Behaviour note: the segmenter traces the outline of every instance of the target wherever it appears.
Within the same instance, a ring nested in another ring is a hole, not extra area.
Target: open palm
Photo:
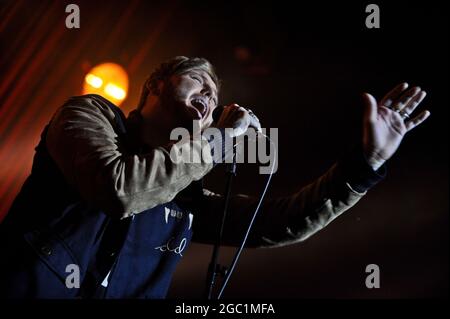
[[[396,152],[406,133],[410,131],[426,120],[431,113],[426,109],[414,117],[409,116],[425,98],[426,93],[418,87],[413,87],[408,90],[408,83],[401,83],[392,90],[378,103],[373,96],[367,93],[364,94],[365,104],[365,110],[363,124],[363,146],[366,157],[370,165],[375,169],[377,169]]]

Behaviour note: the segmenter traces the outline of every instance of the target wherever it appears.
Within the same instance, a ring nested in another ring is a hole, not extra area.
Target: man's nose
[[[201,90],[201,94],[206,96],[210,98],[212,95],[212,93],[210,89],[208,88],[204,88]]]
[[[213,100],[213,95],[212,90],[208,89],[209,88],[205,88],[201,90],[201,94],[207,97],[208,99],[208,103],[211,103]]]

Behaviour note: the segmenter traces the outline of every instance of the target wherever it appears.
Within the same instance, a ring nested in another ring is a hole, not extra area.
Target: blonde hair
[[[212,64],[204,58],[194,57],[195,58],[190,58],[183,56],[177,56],[169,60],[160,64],[145,81],[142,88],[140,100],[137,109],[141,110],[145,104],[147,98],[150,92],[156,92],[157,90],[159,80],[164,82],[173,75],[178,74],[182,74],[193,69],[200,69],[208,73],[216,85],[218,90],[220,85],[218,77]]]

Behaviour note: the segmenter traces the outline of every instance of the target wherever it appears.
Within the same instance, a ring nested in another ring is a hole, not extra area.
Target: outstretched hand
[[[363,94],[365,107],[363,126],[363,146],[365,155],[372,168],[376,170],[395,153],[402,141],[405,135],[427,119],[431,115],[427,109],[412,118],[411,115],[427,94],[418,87],[413,87],[408,89],[408,83],[401,83],[392,90],[379,102],[371,95],[367,93]]]

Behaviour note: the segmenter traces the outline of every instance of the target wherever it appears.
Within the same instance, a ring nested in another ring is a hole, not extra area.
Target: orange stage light
[[[83,86],[83,94],[97,94],[102,96],[119,106],[126,98],[128,89],[128,76],[126,71],[120,65],[113,63],[103,63],[92,68],[85,77],[85,80]]]

